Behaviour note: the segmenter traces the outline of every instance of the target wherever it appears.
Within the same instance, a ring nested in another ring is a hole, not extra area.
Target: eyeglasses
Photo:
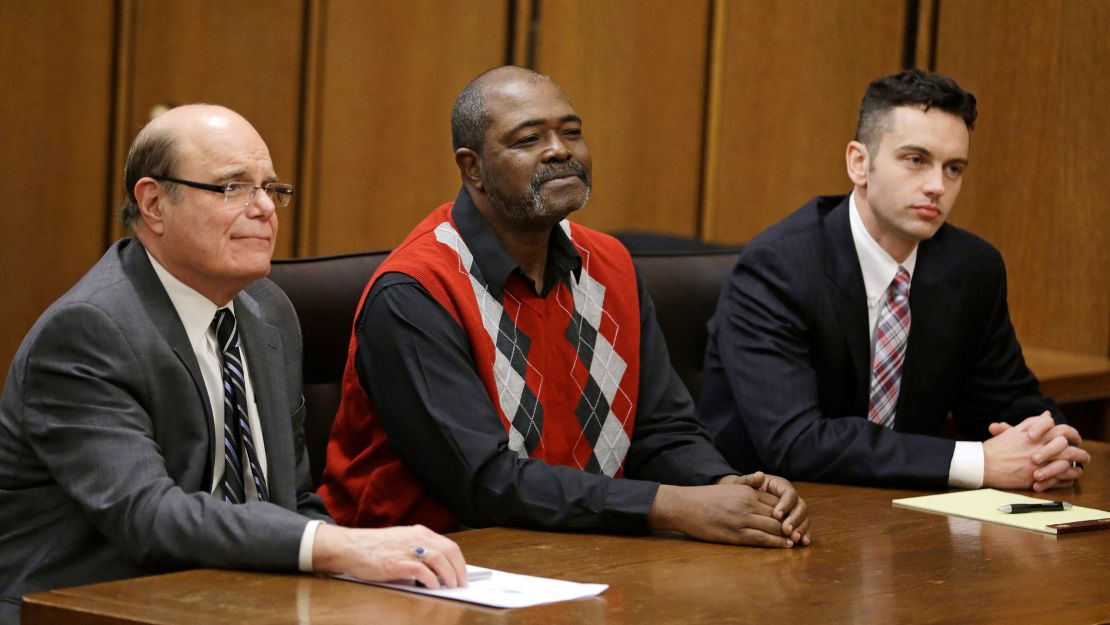
[[[250,205],[259,189],[263,189],[275,205],[288,206],[294,193],[294,189],[292,185],[280,183],[268,183],[256,186],[246,182],[233,182],[223,185],[209,184],[166,176],[150,176],[157,180],[176,183],[203,190],[223,194],[227,205],[245,207]]]

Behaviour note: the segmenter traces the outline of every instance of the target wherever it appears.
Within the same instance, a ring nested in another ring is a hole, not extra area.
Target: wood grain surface
[[[1082,625],[1110,620],[1110,530],[1055,537],[1009,527],[891,507],[891,499],[926,494],[918,491],[801,483],[796,486],[811,508],[813,544],[805,549],[767,550],[700,543],[671,536],[624,537],[493,528],[453,534],[471,564],[508,571],[611,585],[599,598],[512,610],[496,610],[313,576],[198,570],[36,594],[25,600],[24,625],[58,622],[81,624],[160,623],[166,625],[192,623],[331,624],[365,622],[408,624],[555,624],[608,623],[625,625],[749,623],[970,624]],[[1110,511],[1110,444],[1087,441],[1093,460],[1081,486],[1043,496]]]

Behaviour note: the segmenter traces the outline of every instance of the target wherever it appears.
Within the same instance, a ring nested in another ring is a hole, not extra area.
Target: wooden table
[[[423,624],[552,624],[607,623],[637,625],[657,623],[900,623],[1018,623],[1085,624],[1110,621],[1110,530],[1053,537],[1027,531],[891,507],[889,500],[921,492],[802,483],[797,486],[811,507],[815,540],[810,548],[767,550],[705,544],[668,536],[620,537],[487,528],[454,534],[471,563],[510,571],[611,585],[599,598],[513,610],[496,610],[312,576],[198,570],[53,591],[26,598],[23,623],[116,624],[120,623],[309,624],[370,623]],[[1090,442],[1094,460],[1080,487],[1053,495],[1086,506],[1110,510],[1110,444]]]

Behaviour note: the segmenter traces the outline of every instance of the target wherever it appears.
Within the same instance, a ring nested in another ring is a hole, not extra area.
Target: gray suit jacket
[[[20,596],[37,591],[193,566],[297,570],[299,543],[308,518],[329,520],[323,504],[311,489],[302,425],[304,415],[299,324],[289,299],[269,280],[259,280],[235,297],[237,320],[251,373],[267,455],[271,503],[227,504],[210,495],[214,428],[211,407],[198,365],[180,320],[138,240],[128,238],[116,243],[70,291],[48,308],[32,328],[15,356],[0,402],[0,608],[0,622],[13,617]]]

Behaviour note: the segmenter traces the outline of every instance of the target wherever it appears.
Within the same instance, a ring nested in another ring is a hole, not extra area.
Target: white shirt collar
[[[178,279],[167,270],[147,251],[147,255],[155,271],[167,293],[183,325],[194,352],[198,354],[204,352],[207,332],[218,308],[213,302]],[[234,312],[234,301],[230,301],[226,307]]]
[[[903,263],[899,264],[877,243],[867,230],[860,217],[854,191],[850,196],[849,202],[850,224],[853,241],[862,272],[868,304],[872,305],[883,296],[896,275],[899,266],[905,268],[912,278],[915,268],[918,249],[916,245]]]

